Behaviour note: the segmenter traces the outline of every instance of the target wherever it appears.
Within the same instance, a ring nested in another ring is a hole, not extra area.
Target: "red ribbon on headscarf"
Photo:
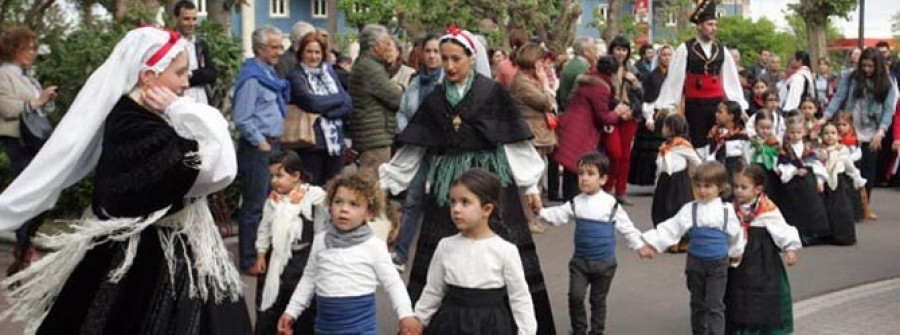
[[[477,52],[477,50],[473,41],[468,35],[464,33],[464,31],[458,28],[455,24],[451,23],[448,27],[447,34],[454,36],[462,36],[468,43],[473,54]]]
[[[169,34],[169,39],[166,44],[160,47],[160,49],[155,53],[147,60],[145,64],[150,67],[155,66],[174,46],[181,37],[179,33],[171,30],[166,30]]]

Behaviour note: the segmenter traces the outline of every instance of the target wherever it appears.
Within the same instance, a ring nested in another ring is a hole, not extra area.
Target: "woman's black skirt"
[[[856,243],[855,222],[853,216],[853,209],[847,188],[853,188],[844,181],[845,174],[841,174],[839,184],[837,188],[833,190],[826,185],[823,197],[831,229],[831,242],[836,245],[852,245]]]
[[[666,173],[661,173],[653,196],[651,216],[654,227],[660,223],[672,217],[686,204],[693,200],[693,190],[689,173],[686,169],[670,175]]]
[[[517,246],[523,265],[525,277],[531,294],[538,325],[538,334],[555,334],[555,330],[550,303],[534,242],[527,226],[527,222],[517,186],[512,181],[508,186],[503,188],[501,199],[508,199],[502,202],[502,222],[491,222],[491,229],[504,239]],[[450,209],[446,206],[440,206],[434,194],[427,194],[425,200],[424,216],[419,236],[414,260],[408,284],[408,289],[413,305],[418,300],[427,281],[427,273],[434,252],[439,241],[444,238],[454,235],[459,232],[450,216]]]
[[[818,192],[816,178],[812,174],[808,174],[804,177],[795,176],[790,182],[781,185],[782,191],[781,196],[771,197],[781,211],[788,224],[796,227],[804,241],[804,245],[809,241],[830,235],[831,231],[825,206]]]
[[[136,254],[128,273],[117,283],[108,282],[109,272],[120,264],[125,256],[127,242],[110,242],[99,245],[89,251],[71,274],[38,330],[37,334],[252,334],[249,317],[244,300],[214,302],[212,298],[206,301],[190,297],[189,271],[196,271],[188,267],[184,257],[192,252],[190,247],[176,240],[174,278],[170,280],[170,274],[157,231],[165,229],[152,226],[142,231]]]
[[[656,178],[656,161],[659,147],[665,140],[655,132],[651,132],[642,125],[638,125],[632,151],[628,183],[635,185],[652,186]]]
[[[424,332],[426,334],[463,334],[476,335],[517,334],[517,329],[508,300],[506,287],[491,289],[475,289],[465,288],[449,285],[442,301],[441,306],[432,318]]]
[[[841,176],[841,183],[847,185],[845,188],[846,191],[851,204],[854,222],[859,222],[864,219],[862,203],[861,195],[860,190],[855,188],[853,181],[848,175],[845,174]]]
[[[739,268],[729,268],[727,286],[725,298],[726,306],[726,320],[731,328],[746,328],[750,327],[771,328],[779,328],[782,324],[782,297],[783,293],[781,279],[785,271],[778,249],[765,227],[750,227],[747,232],[748,241]]]
[[[292,251],[291,258],[283,270],[280,279],[280,285],[275,303],[266,311],[257,310],[256,335],[268,335],[277,334],[277,323],[286,308],[295,289],[301,279],[309,257],[311,246],[299,250]],[[301,313],[295,322],[293,328],[295,334],[312,334],[314,330],[316,311],[315,299],[313,299],[309,307]],[[257,308],[262,299],[263,289],[265,285],[265,274],[258,277],[256,294]],[[267,264],[269,264],[270,252],[267,256]]]

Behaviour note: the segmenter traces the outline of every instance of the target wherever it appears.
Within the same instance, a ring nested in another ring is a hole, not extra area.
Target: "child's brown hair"
[[[715,185],[720,189],[720,193],[725,192],[728,179],[728,175],[724,165],[716,161],[712,161],[708,162],[705,162],[699,165],[694,171],[692,178],[692,183],[694,184],[709,183]]]
[[[854,120],[852,112],[844,110],[837,113],[833,120],[836,124],[842,122],[846,122],[849,126],[850,124],[851,130],[855,131],[855,130],[853,126],[853,120]]]
[[[753,186],[761,186],[765,184],[766,179],[766,175],[765,171],[761,165],[757,164],[752,164],[747,166],[746,166],[739,171],[738,174],[742,175],[749,179],[752,182]]]
[[[384,195],[380,188],[376,186],[375,182],[359,173],[342,173],[329,182],[327,186],[327,200],[330,205],[339,188],[343,187],[351,191],[357,192],[365,201],[368,209],[370,213],[377,214],[383,210],[384,204]]]

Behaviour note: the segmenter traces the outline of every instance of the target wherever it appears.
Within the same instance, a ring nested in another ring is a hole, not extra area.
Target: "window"
[[[598,22],[603,23],[607,22],[608,16],[608,5],[606,4],[599,4],[595,11],[595,18]]]
[[[208,14],[207,9],[207,1],[205,0],[194,0],[195,4],[197,8],[198,14],[198,16],[205,16]]]
[[[283,18],[289,17],[289,0],[269,0],[270,10],[270,17],[274,17]]]
[[[726,15],[724,10],[719,9],[719,10],[716,11],[716,17],[717,19],[722,17]]]
[[[355,2],[352,11],[357,14],[362,13],[367,13],[370,11],[368,6],[359,2]]]
[[[667,15],[666,21],[665,24],[667,27],[673,27],[677,26],[677,22],[676,13],[675,11],[670,11]]]
[[[312,0],[312,17],[315,18],[323,19],[328,17],[327,6],[327,0]]]

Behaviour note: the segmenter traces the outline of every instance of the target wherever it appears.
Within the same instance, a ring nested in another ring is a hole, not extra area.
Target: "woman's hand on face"
[[[144,101],[149,109],[160,114],[164,114],[167,109],[171,106],[178,97],[174,92],[167,88],[156,86],[144,91]]]

